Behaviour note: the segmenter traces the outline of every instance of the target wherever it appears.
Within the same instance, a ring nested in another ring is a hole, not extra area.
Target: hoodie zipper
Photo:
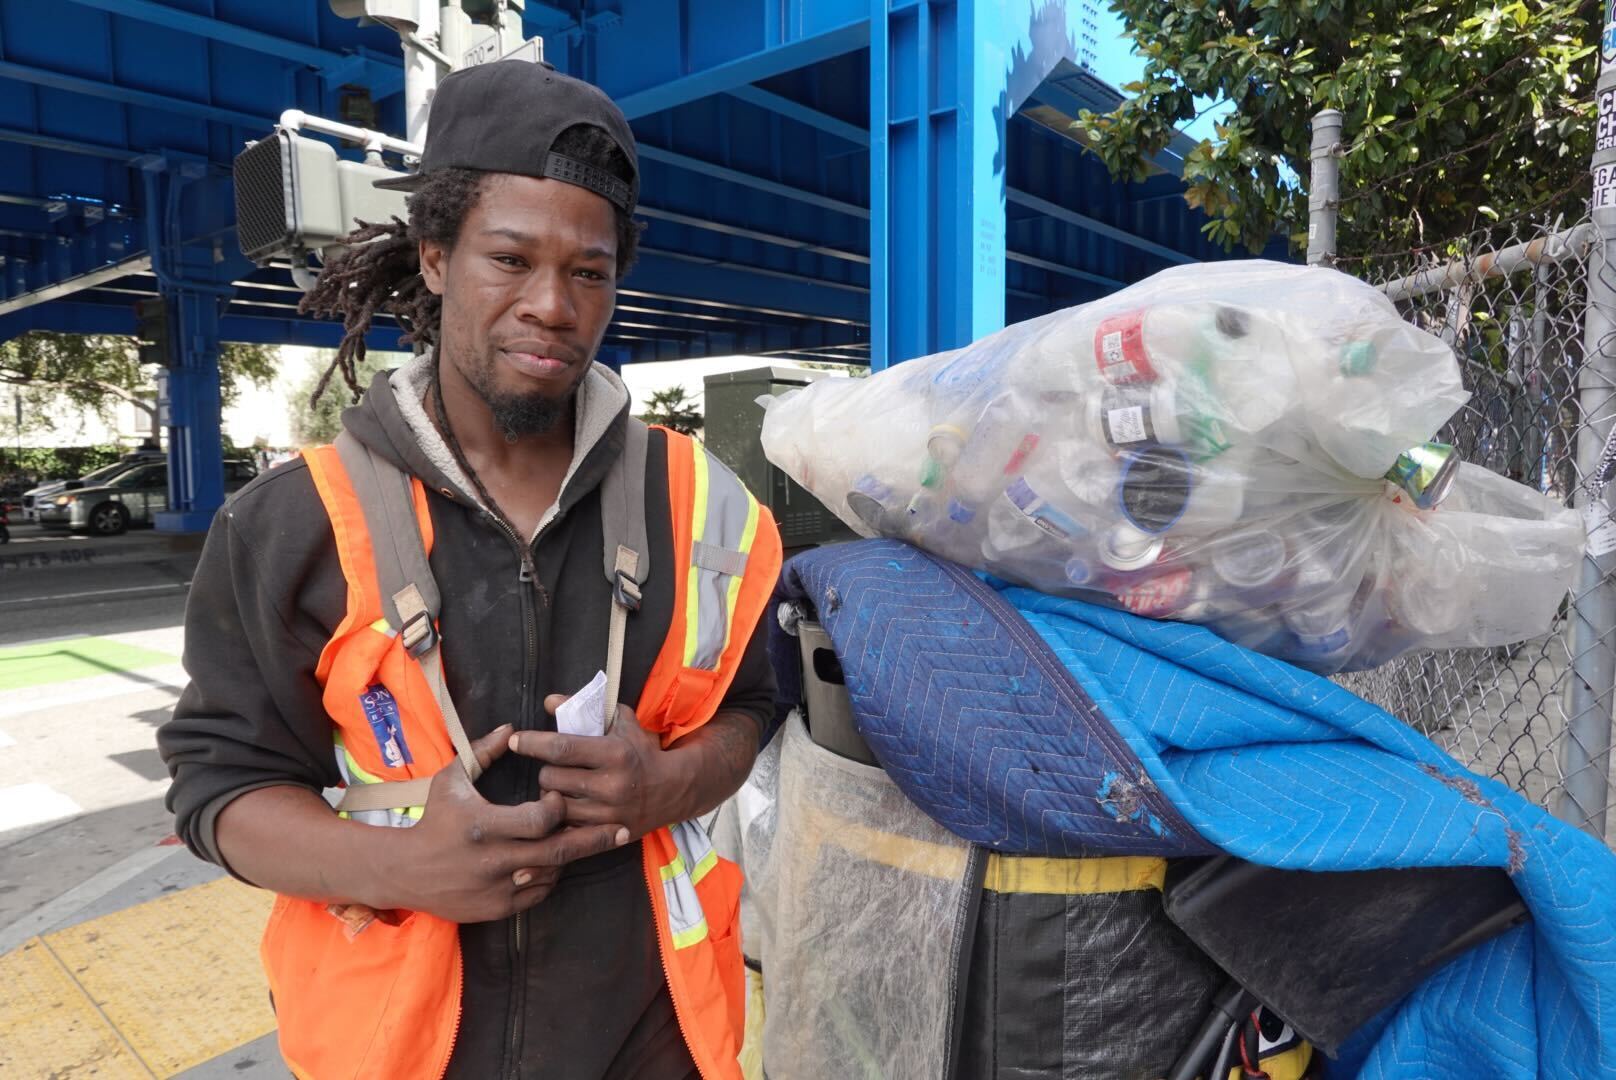
[[[538,581],[531,546],[523,543],[513,528],[497,512],[486,510],[487,518],[509,539],[519,556],[518,583],[528,588],[519,589],[524,627],[525,650],[521,694],[521,719],[525,721],[532,712],[530,696],[537,673],[537,618],[534,593],[547,599],[546,592]],[[518,912],[511,918],[512,976],[510,1007],[508,1015],[509,1042],[506,1075],[515,1080],[520,1075],[520,1046],[525,1024],[526,957],[524,942],[525,912]],[[536,778],[536,768],[529,771],[531,778]]]

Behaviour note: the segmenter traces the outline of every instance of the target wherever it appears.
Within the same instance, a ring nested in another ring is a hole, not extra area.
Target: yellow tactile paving
[[[0,1076],[22,1080],[93,1077],[99,1080],[150,1080],[151,1073],[137,1060],[43,942],[35,938],[0,958]]]
[[[268,894],[222,878],[51,934],[44,940],[88,996],[156,1076],[168,1077],[269,1033],[275,1028],[256,948],[272,901]]]

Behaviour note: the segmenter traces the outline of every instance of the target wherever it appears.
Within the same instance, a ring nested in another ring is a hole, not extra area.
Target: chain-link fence
[[[1463,457],[1582,509],[1591,526],[1610,520],[1593,475],[1616,409],[1616,344],[1609,341],[1610,298],[1616,296],[1601,237],[1581,206],[1581,220],[1520,218],[1419,252],[1364,256],[1326,252],[1322,259],[1381,288],[1408,320],[1452,344],[1473,397],[1437,437],[1456,446]],[[1613,676],[1616,672],[1616,563],[1588,558],[1553,627],[1541,638],[1498,648],[1416,653],[1374,670],[1340,677],[1345,685],[1418,727],[1471,769],[1500,779],[1563,818],[1616,843],[1610,764]]]

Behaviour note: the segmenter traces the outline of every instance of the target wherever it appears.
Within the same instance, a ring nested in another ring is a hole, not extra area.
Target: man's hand
[[[569,825],[593,827],[603,823],[621,823],[635,837],[712,810],[736,791],[745,780],[757,751],[757,724],[745,714],[721,712],[701,728],[664,750],[657,736],[642,729],[632,708],[620,703],[616,720],[605,736],[568,735],[555,732],[522,731],[509,738],[510,749],[543,762],[538,783],[544,798],[556,793],[565,797],[565,819]],[[551,695],[544,704],[552,716],[567,697],[563,695]]]
[[[561,793],[546,790],[538,800],[510,807],[489,802],[478,793],[457,759],[434,775],[423,817],[414,827],[389,831],[396,834],[384,855],[393,861],[398,897],[392,906],[424,911],[453,922],[472,923],[503,918],[532,907],[548,896],[565,864],[621,846],[630,839],[621,819],[596,815],[587,823],[561,829],[568,810]],[[471,744],[476,757],[485,769],[511,745],[512,728],[507,724]]]

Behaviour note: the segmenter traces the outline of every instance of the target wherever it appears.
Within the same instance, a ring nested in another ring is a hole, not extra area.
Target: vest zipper
[[[705,1080],[710,1074],[698,1057],[696,1045],[691,1036],[691,1029],[687,1024],[680,993],[675,990],[672,965],[670,959],[673,947],[670,930],[666,925],[666,918],[657,916],[656,896],[653,891],[651,898],[651,912],[657,936],[659,957],[678,1029],[696,1067],[698,1076]],[[661,889],[661,884],[642,868],[648,891]],[[651,849],[646,848],[644,853],[648,855]],[[641,843],[649,841],[647,836]]]

